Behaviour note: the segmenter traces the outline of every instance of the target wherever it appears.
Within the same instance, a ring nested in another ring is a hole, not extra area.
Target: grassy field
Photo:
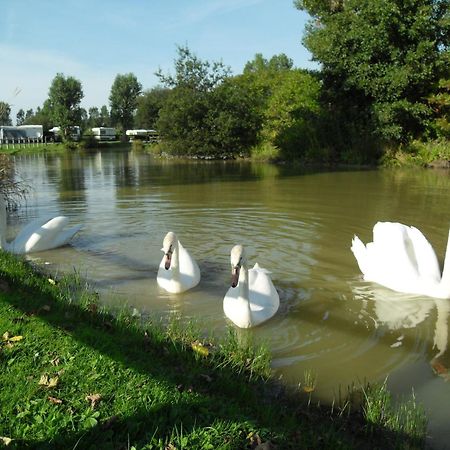
[[[422,412],[412,401],[395,410],[390,404],[390,397],[383,385],[352,394],[359,400],[336,406],[316,406],[310,393],[288,391],[270,377],[270,359],[265,349],[239,345],[232,328],[224,341],[212,343],[175,319],[167,323],[154,320],[144,324],[125,311],[113,316],[98,305],[96,294],[88,290],[81,279],[75,276],[56,281],[32,268],[28,263],[0,251],[0,447],[19,449],[231,449],[261,450],[280,449],[423,448],[425,422]]]

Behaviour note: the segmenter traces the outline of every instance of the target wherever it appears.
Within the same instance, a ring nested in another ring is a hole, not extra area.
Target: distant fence
[[[53,140],[49,140],[47,143],[47,137],[35,138],[25,138],[8,138],[0,139],[0,148],[13,149],[18,148],[22,148],[30,146],[37,146],[53,142]]]

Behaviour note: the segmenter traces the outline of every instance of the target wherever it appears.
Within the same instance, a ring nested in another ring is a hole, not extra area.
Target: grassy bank
[[[0,153],[7,154],[27,154],[38,153],[51,152],[53,153],[64,152],[68,149],[66,145],[62,143],[38,143],[34,144],[4,144],[0,145]]]
[[[93,139],[83,140],[79,142],[32,144],[4,144],[0,145],[0,153],[7,154],[22,154],[45,153],[62,153],[68,151],[78,150],[101,149],[109,150],[120,149],[131,145],[127,142],[125,143],[117,141],[107,142],[99,142]]]
[[[428,142],[413,141],[408,145],[393,149],[386,149],[380,163],[382,166],[389,167],[435,167],[450,168],[450,141],[445,139]]]
[[[314,406],[309,394],[287,391],[270,378],[269,360],[266,350],[240,345],[233,331],[223,342],[212,344],[175,320],[165,323],[155,320],[144,325],[126,311],[114,316],[98,306],[96,294],[88,291],[77,276],[56,281],[38,273],[21,260],[0,251],[0,445],[20,449],[165,449],[276,449],[422,448],[424,419],[414,403],[406,407],[406,417],[389,405],[390,397],[384,387],[367,390],[356,395],[358,408],[351,411],[350,405],[331,408]]]

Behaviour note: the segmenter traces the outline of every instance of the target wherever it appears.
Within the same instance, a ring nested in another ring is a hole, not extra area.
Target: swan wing
[[[273,284],[271,279],[266,270],[258,267],[249,270],[249,294],[250,308],[252,312],[252,322],[259,323],[272,317],[277,311],[279,307],[279,296]]]
[[[25,227],[11,244],[12,251],[15,253],[27,253],[41,251],[55,248],[66,244],[73,236],[77,232],[81,229],[81,226],[77,226],[70,229],[64,230],[69,220],[66,216],[58,216],[49,220],[44,223],[40,220],[34,221]]]
[[[408,233],[409,227],[400,223],[384,222],[379,222],[374,226],[373,233],[373,245],[367,246],[370,260],[370,275],[379,279],[384,280],[383,284],[388,285],[393,284],[401,284],[416,281],[419,276],[417,258],[414,251],[414,247]]]
[[[45,216],[43,217],[37,218],[28,223],[29,224],[24,225],[18,233],[14,240],[18,242],[26,242],[36,230],[43,226],[53,218],[53,216]]]
[[[439,283],[441,279],[441,274],[439,264],[434,249],[422,233],[421,231],[414,227],[408,227],[408,234],[414,256],[416,261],[419,274],[424,281],[428,281],[434,283]]]
[[[352,240],[351,250],[354,255],[361,272],[365,276],[369,269],[369,264],[366,245],[365,246],[358,236],[355,235]]]
[[[190,254],[182,245],[180,242],[178,242],[179,250],[180,279],[182,283],[189,287],[193,287],[199,283],[200,279],[200,270],[198,265],[194,258]]]

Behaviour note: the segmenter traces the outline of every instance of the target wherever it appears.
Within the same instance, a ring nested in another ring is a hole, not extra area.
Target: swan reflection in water
[[[394,292],[380,286],[354,283],[352,289],[355,299],[362,301],[362,308],[374,321],[375,327],[384,326],[391,330],[411,329],[416,327],[431,316],[433,308],[436,308],[436,319],[434,328],[433,347],[437,352],[430,361],[431,366],[435,372],[446,380],[450,380],[447,350],[449,337],[448,332],[448,318],[450,314],[450,299],[435,299]],[[400,341],[397,345],[401,345]]]

